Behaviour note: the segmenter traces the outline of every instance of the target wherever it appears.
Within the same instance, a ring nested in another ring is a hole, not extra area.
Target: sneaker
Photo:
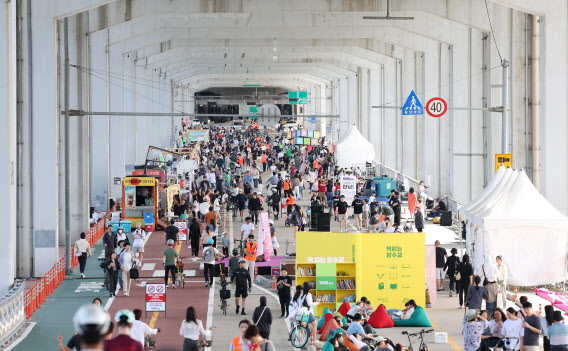
[[[241,312],[241,315],[246,315],[244,308]]]
[[[452,293],[453,293],[450,289],[449,296],[450,297],[452,297]]]
[[[206,282],[205,287],[208,287],[209,286],[209,282]]]
[[[283,316],[282,314],[279,318],[281,319],[285,318],[284,314]]]
[[[83,280],[85,277],[85,276],[82,272],[81,277]]]
[[[240,309],[240,307],[238,304],[236,307],[236,314],[238,314]]]
[[[127,297],[130,295],[128,293],[124,293],[123,296]]]
[[[113,297],[113,293],[109,293],[111,294],[108,296]]]
[[[172,289],[175,289],[176,288],[175,284],[176,283],[172,284]]]

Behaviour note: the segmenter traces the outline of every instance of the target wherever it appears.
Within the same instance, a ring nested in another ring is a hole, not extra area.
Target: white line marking
[[[156,263],[144,263],[141,270],[154,270],[155,268]]]
[[[110,308],[115,298],[115,296],[112,297],[111,296],[105,305],[103,309],[106,311],[108,311]]]
[[[13,349],[15,347],[22,341],[27,337],[33,328],[37,323],[35,322],[30,322],[28,326],[22,335],[17,339],[9,346],[5,349],[5,351],[9,351]]]
[[[203,270],[204,270],[204,263],[202,263],[204,262],[200,263],[200,268],[198,269]]]
[[[189,277],[194,277],[196,274],[196,270],[184,270],[184,276]]]
[[[164,277],[165,271],[166,270],[155,270],[152,277]]]
[[[207,321],[206,326],[206,330],[209,331],[212,326],[213,320],[214,297],[215,291],[216,282],[216,278],[213,278],[213,283],[210,287],[208,304]],[[211,351],[211,347],[208,347],[204,350]]]

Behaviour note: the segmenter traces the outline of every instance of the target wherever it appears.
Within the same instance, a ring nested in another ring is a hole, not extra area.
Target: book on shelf
[[[355,289],[355,284],[353,280],[339,280],[336,285],[336,289]]]
[[[336,302],[336,298],[335,295],[319,295],[318,297],[318,301],[321,303],[332,303]]]
[[[298,276],[315,276],[315,268],[303,267],[297,267],[296,270]]]
[[[350,294],[352,295],[346,295],[346,296],[342,298],[340,302],[355,302],[355,294]]]

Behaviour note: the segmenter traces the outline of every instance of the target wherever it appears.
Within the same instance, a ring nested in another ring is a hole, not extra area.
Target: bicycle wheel
[[[301,326],[297,326],[297,327],[293,329],[290,335],[290,340],[294,348],[301,348],[305,346],[308,341],[309,337],[309,333],[306,327]]]
[[[185,280],[183,276],[182,275],[181,280],[182,288],[186,287],[185,286]]]
[[[222,304],[221,306],[222,312],[226,317],[227,313],[227,304],[226,300],[222,300]]]

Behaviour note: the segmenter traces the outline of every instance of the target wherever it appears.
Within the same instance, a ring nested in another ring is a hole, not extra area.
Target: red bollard
[[[258,267],[255,267],[254,274],[254,278],[256,281],[258,274]]]
[[[273,274],[272,279],[272,289],[276,290],[276,278]]]

